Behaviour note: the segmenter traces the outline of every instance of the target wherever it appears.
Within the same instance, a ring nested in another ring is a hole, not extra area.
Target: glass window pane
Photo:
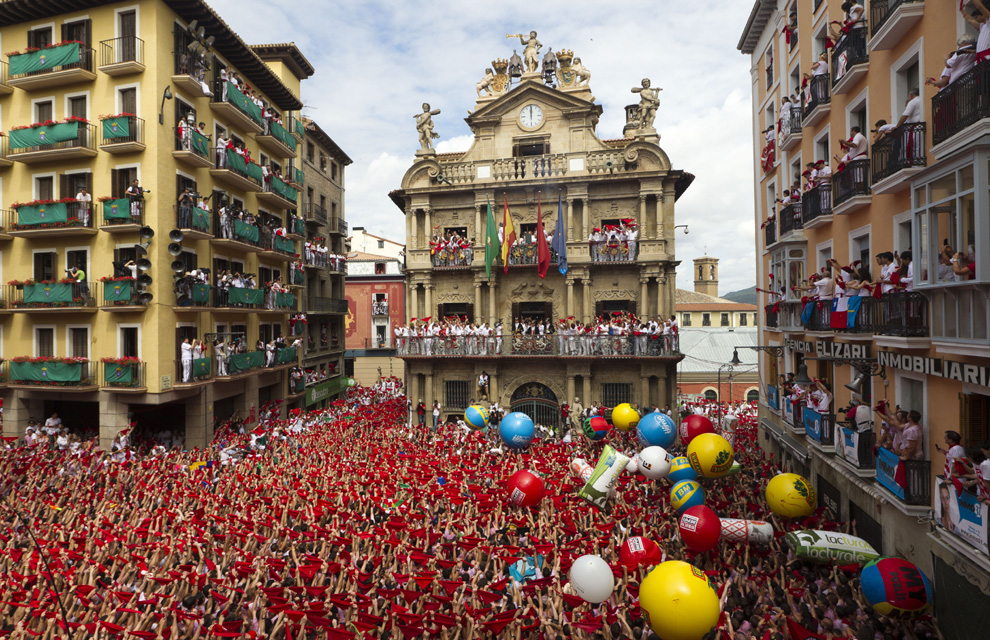
[[[975,194],[971,193],[960,198],[960,218],[961,226],[958,244],[953,247],[957,251],[967,253],[971,260],[976,258],[975,246],[976,242],[975,217]]]
[[[959,190],[964,191],[973,188],[974,178],[974,169],[973,165],[969,165],[959,170],[960,181]]]
[[[927,282],[927,275],[926,271],[923,267],[927,262],[928,232],[928,215],[924,213],[918,216],[918,234],[917,250],[912,257],[917,263],[917,268],[922,273],[915,273],[915,277],[923,282]]]
[[[788,278],[787,287],[788,297],[792,299],[799,299],[800,295],[796,292],[792,291],[793,287],[803,286],[804,277],[804,263],[800,261],[790,261],[788,267]]]
[[[973,293],[974,298],[973,307],[973,340],[986,342],[988,335],[988,299],[982,292],[974,290]]]
[[[934,266],[937,282],[955,281],[950,261],[953,248],[956,244],[956,222],[955,202],[951,203],[937,206],[933,209],[933,215],[935,226],[933,241],[932,252],[935,262]],[[928,265],[919,265],[923,267]]]
[[[956,183],[956,176],[954,172],[933,182],[929,185],[931,202],[936,202],[949,197],[955,193]]]
[[[927,204],[927,195],[926,188],[923,186],[914,189],[914,194],[915,200],[914,207],[917,208],[921,207]]]

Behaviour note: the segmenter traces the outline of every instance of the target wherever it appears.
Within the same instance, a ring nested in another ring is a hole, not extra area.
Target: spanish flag
[[[515,244],[517,238],[515,229],[505,194],[503,194],[504,207],[503,222],[503,240],[501,250],[501,255],[504,267],[504,273],[508,273],[508,256],[510,248]]]

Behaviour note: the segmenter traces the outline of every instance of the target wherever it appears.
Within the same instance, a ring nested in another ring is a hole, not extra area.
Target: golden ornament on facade
[[[495,71],[495,77],[492,83],[492,88],[495,94],[500,94],[507,90],[509,86],[509,77],[507,71],[509,64],[508,60],[500,58],[492,61],[492,66]]]

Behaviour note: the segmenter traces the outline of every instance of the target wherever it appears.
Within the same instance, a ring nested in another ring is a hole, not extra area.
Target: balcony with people
[[[913,26],[923,17],[925,6],[924,0],[870,0],[870,36],[869,47],[870,51],[885,50],[893,49]]]
[[[266,165],[263,169],[262,190],[256,190],[256,196],[260,202],[278,209],[293,209],[297,206],[298,190],[288,185],[283,179],[280,173]]]
[[[801,224],[799,228],[795,220],[793,229],[810,229],[831,223],[833,214],[832,212],[833,186],[831,182],[823,182],[807,190],[802,194],[801,205]]]
[[[240,145],[235,147],[231,145],[217,152],[215,168],[210,170],[210,174],[214,179],[235,189],[246,192],[264,192],[264,169],[252,159],[247,149]]]
[[[264,131],[255,138],[260,145],[264,147],[274,156],[280,158],[295,157],[298,141],[283,124],[277,113],[266,114],[263,120]]]
[[[873,478],[876,473],[876,457],[874,453],[877,438],[874,430],[873,409],[862,405],[850,407],[845,415],[837,414],[835,421],[835,449],[836,459],[840,461],[856,475],[862,478]]]
[[[103,390],[119,393],[143,393],[147,392],[146,369],[146,363],[135,357],[123,357],[119,358],[101,358],[102,375],[100,385]]]
[[[232,80],[236,80],[237,74],[232,72],[228,69],[223,69],[214,84],[210,104],[211,109],[215,115],[228,121],[236,128],[252,134],[263,134],[265,127],[264,108],[259,104],[260,100],[255,91],[235,84]]]
[[[934,85],[938,90],[931,100],[932,126],[932,153],[938,158],[943,158],[990,132],[990,102],[987,98],[987,88],[990,84],[990,60],[984,60],[973,65],[971,61],[976,46],[973,37],[966,35],[957,40],[957,49],[951,56],[943,73],[949,73],[938,78],[929,78],[925,83]]]
[[[910,188],[910,179],[927,165],[926,140],[926,122],[902,123],[898,122],[888,131],[877,132],[871,150],[872,193],[878,195],[899,192]],[[920,102],[920,98],[915,96],[913,100]]]
[[[62,42],[45,44],[41,46],[28,46],[24,50],[7,53],[9,68],[9,74],[6,83],[10,86],[28,91],[53,88],[93,81],[97,78],[94,71],[95,51],[82,41],[68,40]]]
[[[102,216],[99,227],[101,231],[112,233],[132,233],[138,231],[145,225],[145,198],[103,196],[97,199],[97,206]]]
[[[230,205],[223,205],[218,207],[212,216],[211,225],[213,232],[213,239],[211,244],[244,252],[267,252],[272,245],[271,240],[272,231],[253,213],[235,209]],[[192,221],[198,213],[195,208],[187,206],[189,212],[178,228],[184,229],[194,225],[203,224]],[[183,208],[181,204],[179,208],[181,214]]]
[[[94,158],[97,154],[97,144],[99,140],[95,125],[82,118],[71,116],[59,121],[49,120],[15,127],[7,132],[7,159],[28,164],[45,163]]]
[[[97,307],[98,283],[85,281],[74,276],[83,272],[76,270],[67,270],[66,277],[56,280],[34,281],[33,279],[8,281],[4,299],[11,311],[18,313],[45,313],[49,314],[72,313],[96,313]]]
[[[775,217],[771,217],[764,221],[763,225],[765,243],[764,244],[764,250],[769,250],[777,241],[777,226]]]
[[[98,70],[107,75],[116,77],[144,72],[145,68],[145,44],[143,40],[133,35],[127,35],[101,41],[100,45],[99,62]]]
[[[98,373],[95,368],[95,363],[84,357],[26,356],[16,356],[8,362],[9,388],[16,388],[47,392],[66,393],[96,391],[99,387]]]
[[[850,16],[847,25],[848,29],[844,33],[840,31],[836,36],[836,43],[831,53],[831,90],[833,95],[847,93],[851,91],[866,74],[869,66],[868,34],[865,13],[861,6],[857,5],[864,14],[860,17]]]
[[[802,127],[813,127],[829,115],[831,103],[831,83],[830,76],[827,70],[827,64],[822,57],[816,64],[820,64],[826,71],[816,75],[811,75],[806,78],[807,83],[802,90],[804,104],[802,112]]]
[[[990,557],[990,533],[985,526],[980,527],[977,520],[986,513],[986,507],[990,500],[990,441],[981,440],[982,435],[978,429],[963,429],[959,431],[949,430],[944,432],[943,440],[947,450],[937,445],[937,450],[946,457],[942,472],[935,476],[934,522],[936,534],[945,542],[957,547],[960,551],[972,555],[978,554],[985,565]],[[968,398],[983,398],[974,408],[968,400],[964,400],[964,407],[970,415],[979,413],[978,407],[985,407],[985,397],[974,394],[964,394]]]
[[[194,119],[190,118],[188,122],[180,119],[179,125],[173,129],[175,137],[175,144],[172,154],[173,158],[193,168],[215,168],[217,162],[214,158],[219,158],[220,150],[214,150],[210,136],[194,125]]]
[[[848,215],[872,203],[871,180],[871,160],[866,157],[860,157],[840,163],[832,178],[832,215]]]
[[[800,145],[803,135],[803,115],[799,104],[791,104],[788,98],[783,98],[788,102],[784,102],[781,107],[779,145],[781,151],[789,151]]]
[[[878,414],[889,427],[878,436],[875,467],[875,481],[881,492],[890,498],[890,502],[902,512],[919,515],[928,514],[931,508],[932,477],[931,472],[931,461],[926,459],[924,439],[925,427],[921,425],[922,414],[914,409],[889,407],[883,400],[877,407]]]

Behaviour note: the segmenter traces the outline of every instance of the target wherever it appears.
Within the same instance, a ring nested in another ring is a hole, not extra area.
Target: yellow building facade
[[[977,30],[966,19],[976,7],[966,1],[964,16],[957,3],[922,1],[852,3],[845,14],[840,0],[807,1],[756,1],[737,47],[751,58],[758,287],[775,292],[761,297],[761,444],[782,456],[787,466],[811,479],[818,489],[820,505],[830,507],[840,520],[856,522],[858,533],[886,555],[901,555],[918,564],[939,588],[936,610],[945,638],[975,638],[983,632],[975,620],[953,620],[949,609],[963,598],[973,598],[973,608],[990,605],[990,560],[987,516],[974,492],[946,493],[944,475],[945,430],[959,431],[968,455],[979,462],[990,418],[990,270],[984,258],[990,248],[990,196],[988,192],[989,62],[981,62],[965,73],[947,71],[946,57],[976,42]],[[819,273],[834,259],[841,265],[867,264],[875,281],[880,276],[876,256],[887,251],[903,260],[904,277],[913,276],[913,289],[862,299],[856,314],[844,314],[840,306],[802,302],[808,274]],[[902,460],[881,446],[881,423],[858,429],[842,413],[855,389],[870,407],[880,401],[921,413],[923,459]],[[780,375],[800,373],[805,366],[809,377],[827,381],[835,395],[830,414],[802,413],[783,397]],[[864,154],[848,153],[839,141],[856,145],[855,126],[865,138]],[[830,178],[821,179],[807,164],[820,160],[832,169]],[[976,258],[969,272],[956,277],[950,257],[963,265]],[[795,186],[801,195],[798,203],[788,199]]]
[[[257,341],[287,334],[306,283],[292,268],[307,232],[303,220],[292,220],[302,179],[295,157],[304,131],[298,123],[300,84],[314,70],[293,45],[247,46],[205,3],[164,1],[55,3],[17,0],[0,5],[0,38],[6,52],[27,52],[7,57],[0,86],[0,117],[5,134],[0,172],[4,233],[0,237],[5,306],[0,323],[4,364],[4,434],[20,435],[29,421],[57,410],[71,429],[98,430],[103,447],[127,424],[153,431],[185,423],[186,446],[201,446],[211,439],[214,417],[249,416],[268,400],[286,398],[289,369],[303,354],[292,350],[279,351],[276,366],[267,367],[252,353],[227,354],[223,368],[211,342],[191,372],[183,372],[182,340],[242,339],[251,353]],[[227,294],[213,285],[224,269],[254,275],[259,287],[278,278],[297,288],[270,301],[266,292]],[[248,150],[251,162],[217,147],[222,138]],[[186,189],[207,199],[187,207],[179,201]],[[84,187],[92,197],[90,213],[76,199]],[[135,179],[142,190],[140,200],[126,193]],[[122,275],[138,275],[137,280],[100,281]],[[233,221],[239,210],[251,216]],[[194,282],[203,268],[205,283]],[[76,267],[85,277],[64,271]],[[81,282],[60,284],[67,277]]]

